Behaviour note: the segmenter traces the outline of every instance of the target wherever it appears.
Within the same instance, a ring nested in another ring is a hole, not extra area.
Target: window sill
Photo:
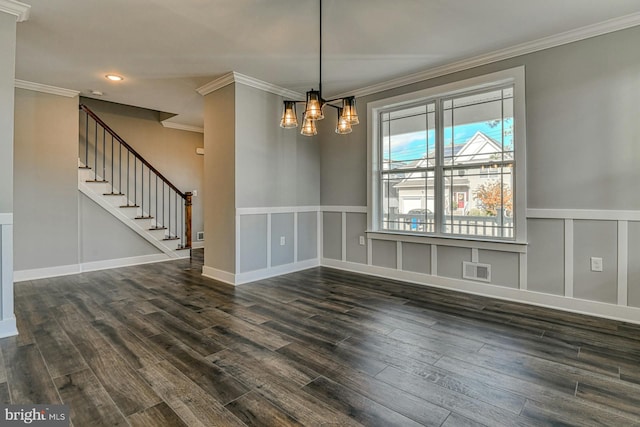
[[[431,236],[408,233],[386,231],[372,230],[366,230],[367,238],[378,240],[396,241],[412,243],[429,244],[433,245],[483,249],[507,252],[520,253],[527,253],[527,243],[516,241],[481,239],[466,237],[453,237]]]

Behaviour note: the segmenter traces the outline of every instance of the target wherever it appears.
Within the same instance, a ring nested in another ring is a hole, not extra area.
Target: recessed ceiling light
[[[120,81],[124,80],[122,76],[117,75],[113,74],[108,74],[105,76],[108,80],[115,81]]]

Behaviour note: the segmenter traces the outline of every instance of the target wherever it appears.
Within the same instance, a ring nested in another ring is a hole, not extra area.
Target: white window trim
[[[380,185],[379,155],[380,157],[379,112],[384,109],[406,105],[439,97],[446,97],[475,90],[492,87],[497,85],[514,84],[514,117],[515,127],[514,138],[516,142],[515,149],[515,160],[516,168],[514,177],[515,235],[515,240],[494,240],[465,235],[462,240],[493,241],[501,243],[527,244],[526,227],[526,119],[525,96],[525,70],[524,66],[517,67],[450,83],[371,102],[367,104],[367,158],[368,162],[367,171],[367,221],[368,233],[381,233],[402,235],[406,233],[397,233],[379,228],[378,210],[374,207],[379,205]],[[441,239],[452,239],[461,240],[460,236],[448,236],[440,234],[434,237]],[[435,236],[416,236],[423,237],[426,243]]]

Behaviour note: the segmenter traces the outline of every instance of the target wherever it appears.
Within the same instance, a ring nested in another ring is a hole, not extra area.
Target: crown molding
[[[204,96],[222,88],[234,82],[234,73],[230,72],[196,89],[197,92],[203,96]]]
[[[195,132],[200,133],[204,133],[204,128],[200,127],[182,124],[173,122],[163,121],[161,122],[162,126],[166,128],[176,129],[179,130]]]
[[[336,95],[331,97],[340,98],[348,96],[361,97],[415,83],[465,70],[511,58],[559,46],[621,30],[640,25],[640,13],[634,13],[572,30],[510,47],[448,64],[427,70],[365,87],[346,93]]]
[[[12,0],[0,0],[0,12],[4,12],[16,16],[17,22],[22,22],[28,20],[30,12],[31,6],[27,4],[18,1]]]
[[[78,91],[37,83],[16,79],[14,84],[16,88],[24,89],[34,91],[50,94],[71,98],[78,96],[81,93]]]
[[[304,95],[299,93],[270,83],[248,76],[235,72],[230,72],[196,89],[197,92],[204,96],[233,83],[238,83],[290,99],[303,99]]]

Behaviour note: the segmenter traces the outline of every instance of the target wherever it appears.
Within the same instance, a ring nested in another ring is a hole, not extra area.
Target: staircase
[[[80,123],[78,189],[84,194],[165,254],[173,258],[189,257],[191,246],[191,193],[181,191],[150,164],[85,105],[80,105]]]

